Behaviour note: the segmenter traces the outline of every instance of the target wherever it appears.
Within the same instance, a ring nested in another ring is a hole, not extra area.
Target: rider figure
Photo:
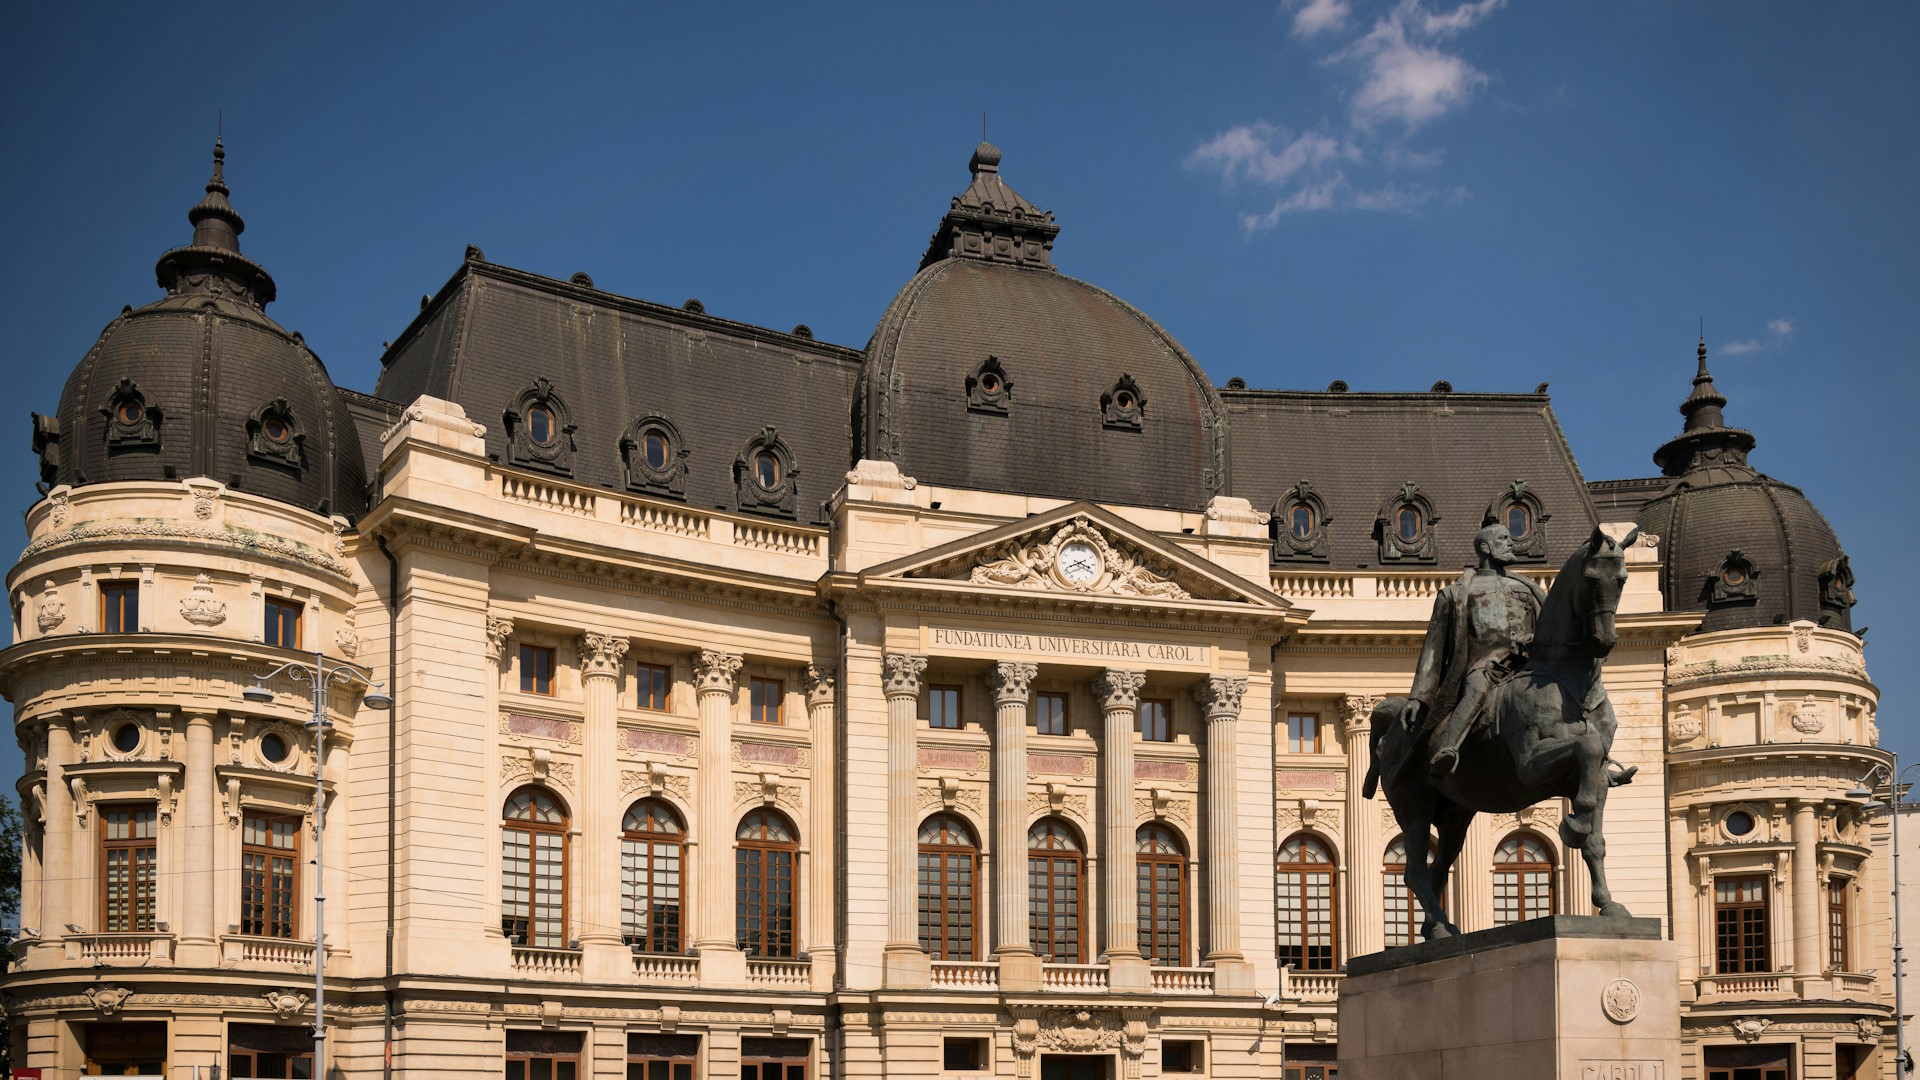
[[[1491,688],[1523,664],[1546,594],[1527,577],[1506,574],[1506,567],[1516,559],[1509,530],[1497,524],[1482,529],[1473,539],[1479,566],[1438,592],[1413,685],[1400,719],[1408,732],[1417,735],[1423,712],[1439,716],[1438,727],[1429,740],[1430,772],[1436,781],[1452,773],[1458,763],[1459,750]]]

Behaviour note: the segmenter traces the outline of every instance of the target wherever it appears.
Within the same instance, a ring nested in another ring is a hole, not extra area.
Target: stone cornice
[[[836,573],[822,578],[822,590],[839,602],[863,603],[878,611],[924,613],[957,612],[990,612],[996,616],[1067,620],[1079,625],[1105,624],[1201,631],[1226,629],[1255,636],[1277,638],[1306,625],[1306,611],[1263,608],[1232,602],[1193,600],[1174,601],[1112,595],[1085,596],[1005,589],[940,579],[864,579],[854,574]]]

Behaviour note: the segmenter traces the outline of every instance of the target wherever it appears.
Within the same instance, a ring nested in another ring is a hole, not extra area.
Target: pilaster
[[[809,665],[804,674],[810,725],[813,764],[810,776],[809,811],[808,911],[805,947],[811,960],[815,991],[830,991],[835,984],[840,957],[835,929],[835,879],[837,831],[835,825],[835,791],[838,751],[834,725],[838,674],[831,666]]]

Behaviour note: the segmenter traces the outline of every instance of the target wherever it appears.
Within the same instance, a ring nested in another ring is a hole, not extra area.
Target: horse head
[[[1618,642],[1615,617],[1626,578],[1625,552],[1640,535],[1637,527],[1618,542],[1596,527],[1591,536],[1569,560],[1566,569],[1571,570],[1577,562],[1578,581],[1570,597],[1585,641],[1595,658],[1605,658]]]

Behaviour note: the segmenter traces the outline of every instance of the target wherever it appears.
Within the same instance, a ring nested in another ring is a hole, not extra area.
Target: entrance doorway
[[[1042,1055],[1040,1080],[1112,1080],[1112,1057],[1104,1055]]]

